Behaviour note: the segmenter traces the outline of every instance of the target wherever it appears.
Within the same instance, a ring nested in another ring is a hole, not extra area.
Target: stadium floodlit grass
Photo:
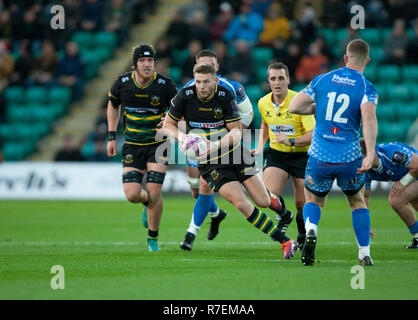
[[[164,210],[159,237],[161,252],[146,252],[146,229],[141,226],[141,206],[126,202],[64,201],[0,201],[0,299],[244,299],[418,299],[418,280],[416,276],[418,257],[418,250],[405,251],[404,246],[410,243],[411,237],[407,229],[389,206],[385,197],[373,197],[371,201],[372,225],[376,232],[371,248],[375,266],[365,268],[365,289],[353,290],[350,285],[352,276],[351,267],[358,264],[356,243],[349,210],[344,198],[332,194],[323,212],[319,227],[315,266],[305,266],[301,264],[299,251],[292,260],[283,260],[279,244],[271,241],[262,233],[250,225],[229,203],[217,196],[218,203],[229,212],[221,227],[220,233],[214,241],[207,241],[209,219],[204,223],[191,252],[181,251],[179,247],[189,223],[194,202],[191,196],[164,197]],[[55,265],[62,265],[65,271],[65,290],[51,290],[50,283],[52,276],[50,268]],[[292,222],[287,234],[293,238],[297,236],[296,222]],[[288,207],[294,210],[293,199],[287,196]],[[266,210],[270,216],[275,216],[270,210]]]

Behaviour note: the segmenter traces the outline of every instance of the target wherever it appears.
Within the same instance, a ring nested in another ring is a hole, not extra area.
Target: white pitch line
[[[142,245],[146,242],[140,241],[118,241],[114,242],[104,241],[58,241],[60,242],[52,241],[0,241],[0,246],[133,246]],[[264,242],[256,242],[252,241],[248,242],[243,241],[241,242],[224,242],[220,241],[216,242],[202,241],[204,242],[197,242],[198,245],[215,246],[224,246],[228,245],[237,246],[249,245],[258,246],[260,245],[265,246],[270,246],[274,244],[272,241]],[[324,246],[347,245],[351,245],[356,246],[355,241],[343,241],[339,242],[318,242],[318,245]],[[408,244],[407,240],[403,242],[383,241],[372,241],[370,246],[377,245],[403,245]],[[166,245],[179,245],[181,241],[174,241],[168,242],[160,241],[159,244]]]

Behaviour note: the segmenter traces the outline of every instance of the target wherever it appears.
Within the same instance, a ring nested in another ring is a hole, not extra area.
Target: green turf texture
[[[179,244],[183,239],[190,220],[194,202],[191,196],[164,197],[164,211],[160,229],[160,252],[146,252],[146,230],[141,223],[142,206],[126,202],[66,201],[0,201],[0,299],[238,299],[418,299],[418,280],[417,273],[418,250],[405,250],[404,246],[410,243],[412,238],[406,227],[389,205],[384,197],[371,199],[372,226],[377,233],[370,246],[375,265],[365,268],[365,289],[352,289],[350,285],[353,275],[350,271],[353,265],[358,265],[356,243],[351,220],[351,213],[343,197],[331,195],[322,214],[319,226],[315,266],[305,266],[301,264],[299,251],[292,260],[283,260],[280,245],[249,224],[242,215],[224,200],[217,196],[217,203],[228,212],[228,217],[222,222],[219,236],[213,241],[206,240],[210,219],[206,220],[190,252],[179,250]],[[49,286],[53,276],[50,272],[53,265],[62,265],[65,271],[65,290],[54,290]],[[295,220],[290,226],[287,234],[294,239],[298,235]],[[288,208],[294,210],[293,198],[286,197]],[[271,218],[275,216],[272,212],[266,209]]]

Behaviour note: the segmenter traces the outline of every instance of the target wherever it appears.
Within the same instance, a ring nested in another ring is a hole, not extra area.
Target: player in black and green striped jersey
[[[133,65],[135,69],[118,77],[113,84],[109,92],[109,101],[107,111],[109,133],[108,138],[107,152],[110,157],[115,156],[117,148],[116,139],[116,131],[122,107],[125,141],[122,150],[123,162],[122,181],[125,195],[128,201],[135,203],[143,203],[146,207],[146,211],[148,215],[148,251],[159,251],[157,240],[160,221],[162,213],[162,203],[161,190],[167,168],[168,154],[156,155],[156,150],[165,140],[156,139],[156,128],[162,125],[162,119],[170,104],[171,99],[177,94],[176,86],[170,78],[155,72],[154,65],[155,52],[151,45],[141,44],[133,48]],[[146,190],[143,189],[141,183],[145,174],[147,174],[147,181]]]

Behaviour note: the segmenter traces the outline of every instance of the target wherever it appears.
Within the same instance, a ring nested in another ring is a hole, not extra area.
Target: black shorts
[[[258,169],[255,167],[255,163],[250,164],[240,164],[218,165],[209,165],[199,166],[199,171],[202,177],[209,185],[213,191],[218,192],[223,185],[229,182],[236,181],[241,183],[250,178],[258,173]]]
[[[155,144],[142,146],[125,143],[122,149],[123,163],[123,167],[133,167],[139,170],[146,170],[146,163],[159,163],[167,165],[168,164],[169,150],[170,143],[163,142]]]
[[[304,179],[308,158],[307,152],[281,152],[270,148],[266,148],[264,152],[264,164],[263,168],[264,170],[268,167],[276,167],[281,169],[287,172],[291,176],[298,178]]]

